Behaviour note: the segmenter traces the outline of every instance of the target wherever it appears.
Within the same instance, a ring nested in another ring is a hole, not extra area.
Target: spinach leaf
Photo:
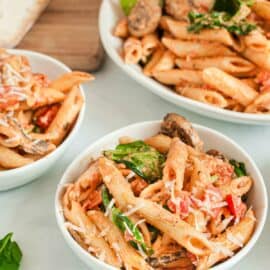
[[[115,207],[112,207],[111,212],[111,218],[114,224],[123,232],[127,230],[131,232],[134,240],[130,241],[130,243],[134,248],[138,249],[138,246],[140,246],[146,254],[150,256],[153,254],[153,250],[149,247],[148,247],[144,241],[143,235],[142,234],[138,228],[130,219],[121,212],[121,210]],[[102,189],[102,199],[104,207],[107,208],[110,202],[111,197],[107,188],[104,186]]]
[[[156,181],[162,177],[162,168],[165,161],[165,156],[158,152],[157,150],[141,141],[136,141],[131,143],[118,145],[115,150],[104,151],[104,154],[106,157],[118,163],[122,163],[124,164],[135,173],[150,183]]]
[[[22,253],[17,243],[16,242],[11,240],[13,235],[12,233],[8,233],[4,238],[0,240],[0,270],[18,270],[19,268],[22,257]]]
[[[251,6],[254,4],[254,0],[216,0],[215,2],[212,10],[215,11],[221,12],[225,12],[231,15],[232,16],[236,14],[240,9],[242,5]]]
[[[246,165],[242,162],[238,162],[235,160],[230,160],[230,164],[234,167],[234,171],[237,176],[239,177],[246,176],[247,174],[245,166]]]

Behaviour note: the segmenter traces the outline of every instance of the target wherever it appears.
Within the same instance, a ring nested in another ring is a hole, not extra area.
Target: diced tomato
[[[228,204],[228,208],[231,213],[235,218],[235,219],[239,221],[245,214],[247,209],[246,205],[242,202],[241,198],[233,195],[227,195],[226,198],[226,200]]]
[[[94,191],[84,203],[83,205],[83,209],[87,211],[93,209],[102,203],[102,199],[101,192],[99,191]]]
[[[171,212],[176,213],[178,210],[180,215],[180,216],[182,219],[187,217],[189,213],[189,209],[191,204],[191,201],[188,195],[188,194],[184,193],[182,194],[178,197],[179,203],[178,208],[176,205],[171,199],[169,201],[168,199],[167,205]]]
[[[51,105],[53,106],[45,107],[44,109],[44,107],[38,110],[35,115],[36,121],[35,121],[38,126],[43,129],[47,129],[55,117],[58,111],[59,107],[58,105]]]
[[[139,196],[143,189],[144,190],[148,185],[148,183],[141,178],[137,176],[135,180],[131,182],[131,186],[133,193],[134,191],[135,196]]]

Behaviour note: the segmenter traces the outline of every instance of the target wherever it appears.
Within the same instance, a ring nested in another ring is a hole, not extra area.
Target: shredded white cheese
[[[230,249],[223,245],[219,243],[216,243],[215,246],[215,250],[216,252],[221,254],[225,256],[226,257],[232,257],[234,254]]]
[[[123,215],[128,216],[132,215],[133,214],[139,210],[140,209],[144,207],[144,206],[143,202],[142,204],[138,204],[138,205],[132,208],[124,213],[123,214]]]
[[[108,226],[107,228],[106,228],[100,232],[100,235],[99,233],[98,237],[102,237],[106,236],[110,229]]]
[[[126,176],[126,180],[130,180],[131,179],[135,176],[137,175],[132,171]]]
[[[78,232],[83,233],[85,233],[85,230],[84,229],[69,222],[65,222],[64,224],[66,227]]]
[[[115,203],[115,199],[113,198],[110,202],[107,208],[106,209],[105,215],[106,217],[109,216],[110,213],[112,208],[113,208],[113,207]]]
[[[233,233],[228,232],[227,235],[226,234],[228,240],[233,244],[239,247],[243,247],[244,246],[243,242],[243,238],[241,234],[239,233],[236,235],[231,234]]]
[[[140,219],[142,220],[137,221],[134,226],[134,228],[138,228],[136,227],[138,226],[146,221],[145,219]]]

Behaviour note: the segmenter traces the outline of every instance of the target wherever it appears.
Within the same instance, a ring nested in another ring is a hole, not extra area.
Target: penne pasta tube
[[[125,16],[125,18],[120,19],[115,27],[115,28],[113,32],[114,36],[122,38],[127,38],[129,34],[128,25],[128,20]]]
[[[248,61],[240,57],[236,56],[217,56],[219,57],[199,58],[193,59],[188,61],[187,59],[183,59],[183,58],[176,59],[176,64],[179,68],[184,69],[189,69],[202,70],[209,67],[215,67],[235,76],[247,76],[254,71],[255,67],[255,65]]]
[[[144,140],[146,144],[147,144],[153,147],[159,151],[159,152],[164,153],[166,154],[169,150],[171,143],[172,139],[168,136],[161,134],[159,134],[152,137],[148,138]]]
[[[72,201],[70,209],[64,207],[64,214],[67,219],[74,225],[79,228],[78,233],[83,239],[85,244],[90,246],[93,251],[97,257],[101,258],[107,263],[119,268],[121,267],[121,264],[111,248],[107,242],[103,238],[99,236],[99,232],[96,226],[86,214],[81,206],[78,202]],[[70,226],[71,229],[74,226]]]
[[[78,85],[85,82],[94,80],[94,76],[85,72],[73,71],[74,72],[67,73],[61,76],[55,80],[50,83],[49,87],[64,92],[70,91],[75,85]]]
[[[221,29],[207,29],[203,30],[198,33],[194,34],[195,33],[191,33],[187,30],[188,26],[188,23],[183,21],[178,21],[171,18],[167,16],[163,16],[160,23],[161,27],[165,30],[170,32],[174,37],[178,39],[198,41],[207,41],[218,42],[231,47],[235,49],[237,51],[242,51],[243,49],[243,44],[240,39],[238,39],[234,37],[225,29],[219,28]]]
[[[11,169],[21,167],[29,164],[33,162],[34,160],[23,156],[19,154],[15,151],[5,147],[1,146],[0,147],[0,166],[5,168],[7,169]]]
[[[250,239],[255,227],[256,221],[253,211],[249,210],[246,214],[244,218],[237,224],[233,226],[228,228],[226,231],[216,238],[212,240],[215,244],[216,247],[214,252],[209,255],[209,256],[200,258],[199,263],[196,270],[202,270],[207,269],[219,262],[233,255],[233,253],[243,247]]]
[[[246,49],[242,52],[244,53],[242,53],[244,57],[251,61],[261,68],[270,71],[270,49],[265,50],[264,52],[260,52],[253,50],[249,48]]]
[[[188,87],[176,86],[176,92],[182,95],[183,96],[208,104],[213,105],[220,108],[224,108],[228,106],[228,103],[226,99],[219,93],[215,91],[211,90],[193,87]]]
[[[65,99],[66,95],[62,92],[53,88],[41,88],[39,89],[35,89],[33,95],[29,96],[25,102],[20,103],[19,108],[19,110],[24,110],[35,109],[40,107],[57,103],[61,102]]]
[[[252,32],[242,38],[244,43],[245,43],[246,48],[255,52],[264,52],[269,51],[269,42],[267,38],[261,32],[257,31],[252,31]]]
[[[188,152],[185,144],[181,142],[179,138],[173,138],[171,142],[170,147],[165,164],[163,171],[163,176],[162,180],[165,182],[175,181],[175,196],[179,195],[183,187],[185,170],[187,160],[188,156]]]
[[[270,5],[269,1],[266,1],[262,0],[260,1],[255,1],[255,3],[251,7],[254,12],[259,16],[266,20],[270,20]]]
[[[153,54],[150,60],[146,65],[143,70],[143,73],[147,76],[152,76],[152,73],[154,68],[158,63],[162,57],[164,52],[164,49],[162,48],[158,48]]]
[[[247,176],[243,176],[232,180],[232,181],[227,184],[223,185],[219,187],[224,198],[228,195],[231,194],[236,196],[241,197],[247,193],[251,189],[252,185],[253,182],[251,177]]]
[[[259,85],[255,80],[255,78],[248,78],[244,79],[241,79],[241,81],[245,83],[249,86],[257,91],[259,91]]]
[[[149,34],[145,36],[144,36],[141,41],[142,47],[142,53],[144,58],[146,58],[152,54],[160,45],[160,43],[156,35],[154,34]]]
[[[177,69],[170,69],[172,70],[160,71],[154,71],[153,73],[153,77],[160,82],[167,85],[178,85],[184,82],[192,83],[193,84],[202,85],[204,82],[202,78],[202,73],[201,71],[197,71],[184,69],[183,70]]]
[[[129,184],[118,169],[115,166],[113,162],[105,158],[99,158],[99,167],[105,184],[119,205],[119,207],[126,208],[127,204],[137,208],[137,214],[146,219],[148,223],[165,233],[166,233],[173,239],[189,251],[197,255],[205,255],[209,253],[213,247],[204,235],[198,232],[191,226],[182,220],[177,216],[164,209],[163,207],[151,201],[140,198],[135,198]],[[121,189],[117,188],[121,186]]]
[[[168,50],[164,52],[162,56],[159,60],[157,64],[153,67],[152,72],[153,74],[156,71],[164,71],[173,69],[175,64],[175,55],[170,51]]]
[[[245,112],[250,113],[269,113],[270,111],[270,91],[266,91],[259,94],[251,104],[249,104],[245,110]]]
[[[215,42],[199,41],[201,42],[186,41],[163,37],[162,42],[166,48],[170,50],[176,55],[179,57],[187,57],[189,56],[194,58],[198,57],[202,57],[221,56],[219,55],[225,56],[229,56],[236,55],[230,49],[223,45],[219,43]]]
[[[213,87],[226,96],[230,97],[230,98],[234,99],[242,105],[246,106],[252,102],[257,96],[258,94],[255,90],[244,83],[240,80],[230,75],[219,69],[215,68],[207,68],[203,70],[203,75],[202,75],[204,82],[212,87]]]
[[[63,102],[54,119],[46,131],[47,134],[54,134],[55,138],[52,142],[57,145],[59,145],[70,130],[79,113],[84,101],[77,86],[76,86],[72,88],[72,89],[68,94],[68,95],[64,102]]]
[[[106,232],[104,238],[109,242],[110,246],[114,249],[115,253],[119,256],[124,265],[128,269],[142,269],[149,270],[153,269],[145,261],[127,242],[122,234],[119,230],[109,219],[105,217],[103,213],[99,211],[91,211],[87,213],[89,217],[100,230]]]
[[[142,44],[140,40],[136,38],[132,37],[129,37],[124,43],[123,49],[124,51],[124,60],[126,64],[137,64],[139,61],[143,59],[143,53]]]

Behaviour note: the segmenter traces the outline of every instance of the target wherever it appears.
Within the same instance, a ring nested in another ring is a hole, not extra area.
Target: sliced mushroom
[[[132,10],[128,18],[128,27],[129,31],[133,36],[140,37],[154,32],[157,28],[161,19],[162,11],[160,4],[160,0],[139,0],[136,4],[134,8]]]
[[[155,269],[165,269],[170,268],[187,270],[191,270],[195,269],[194,266],[184,250],[179,250],[181,251],[171,254],[165,254],[159,257],[150,257],[145,260]]]
[[[192,126],[190,122],[189,122],[183,117],[179,115],[174,113],[171,113],[166,115],[163,122],[161,126],[161,133],[170,137],[178,137],[185,143],[195,148],[196,150],[201,151],[203,147],[203,143],[200,138],[197,132]]]

